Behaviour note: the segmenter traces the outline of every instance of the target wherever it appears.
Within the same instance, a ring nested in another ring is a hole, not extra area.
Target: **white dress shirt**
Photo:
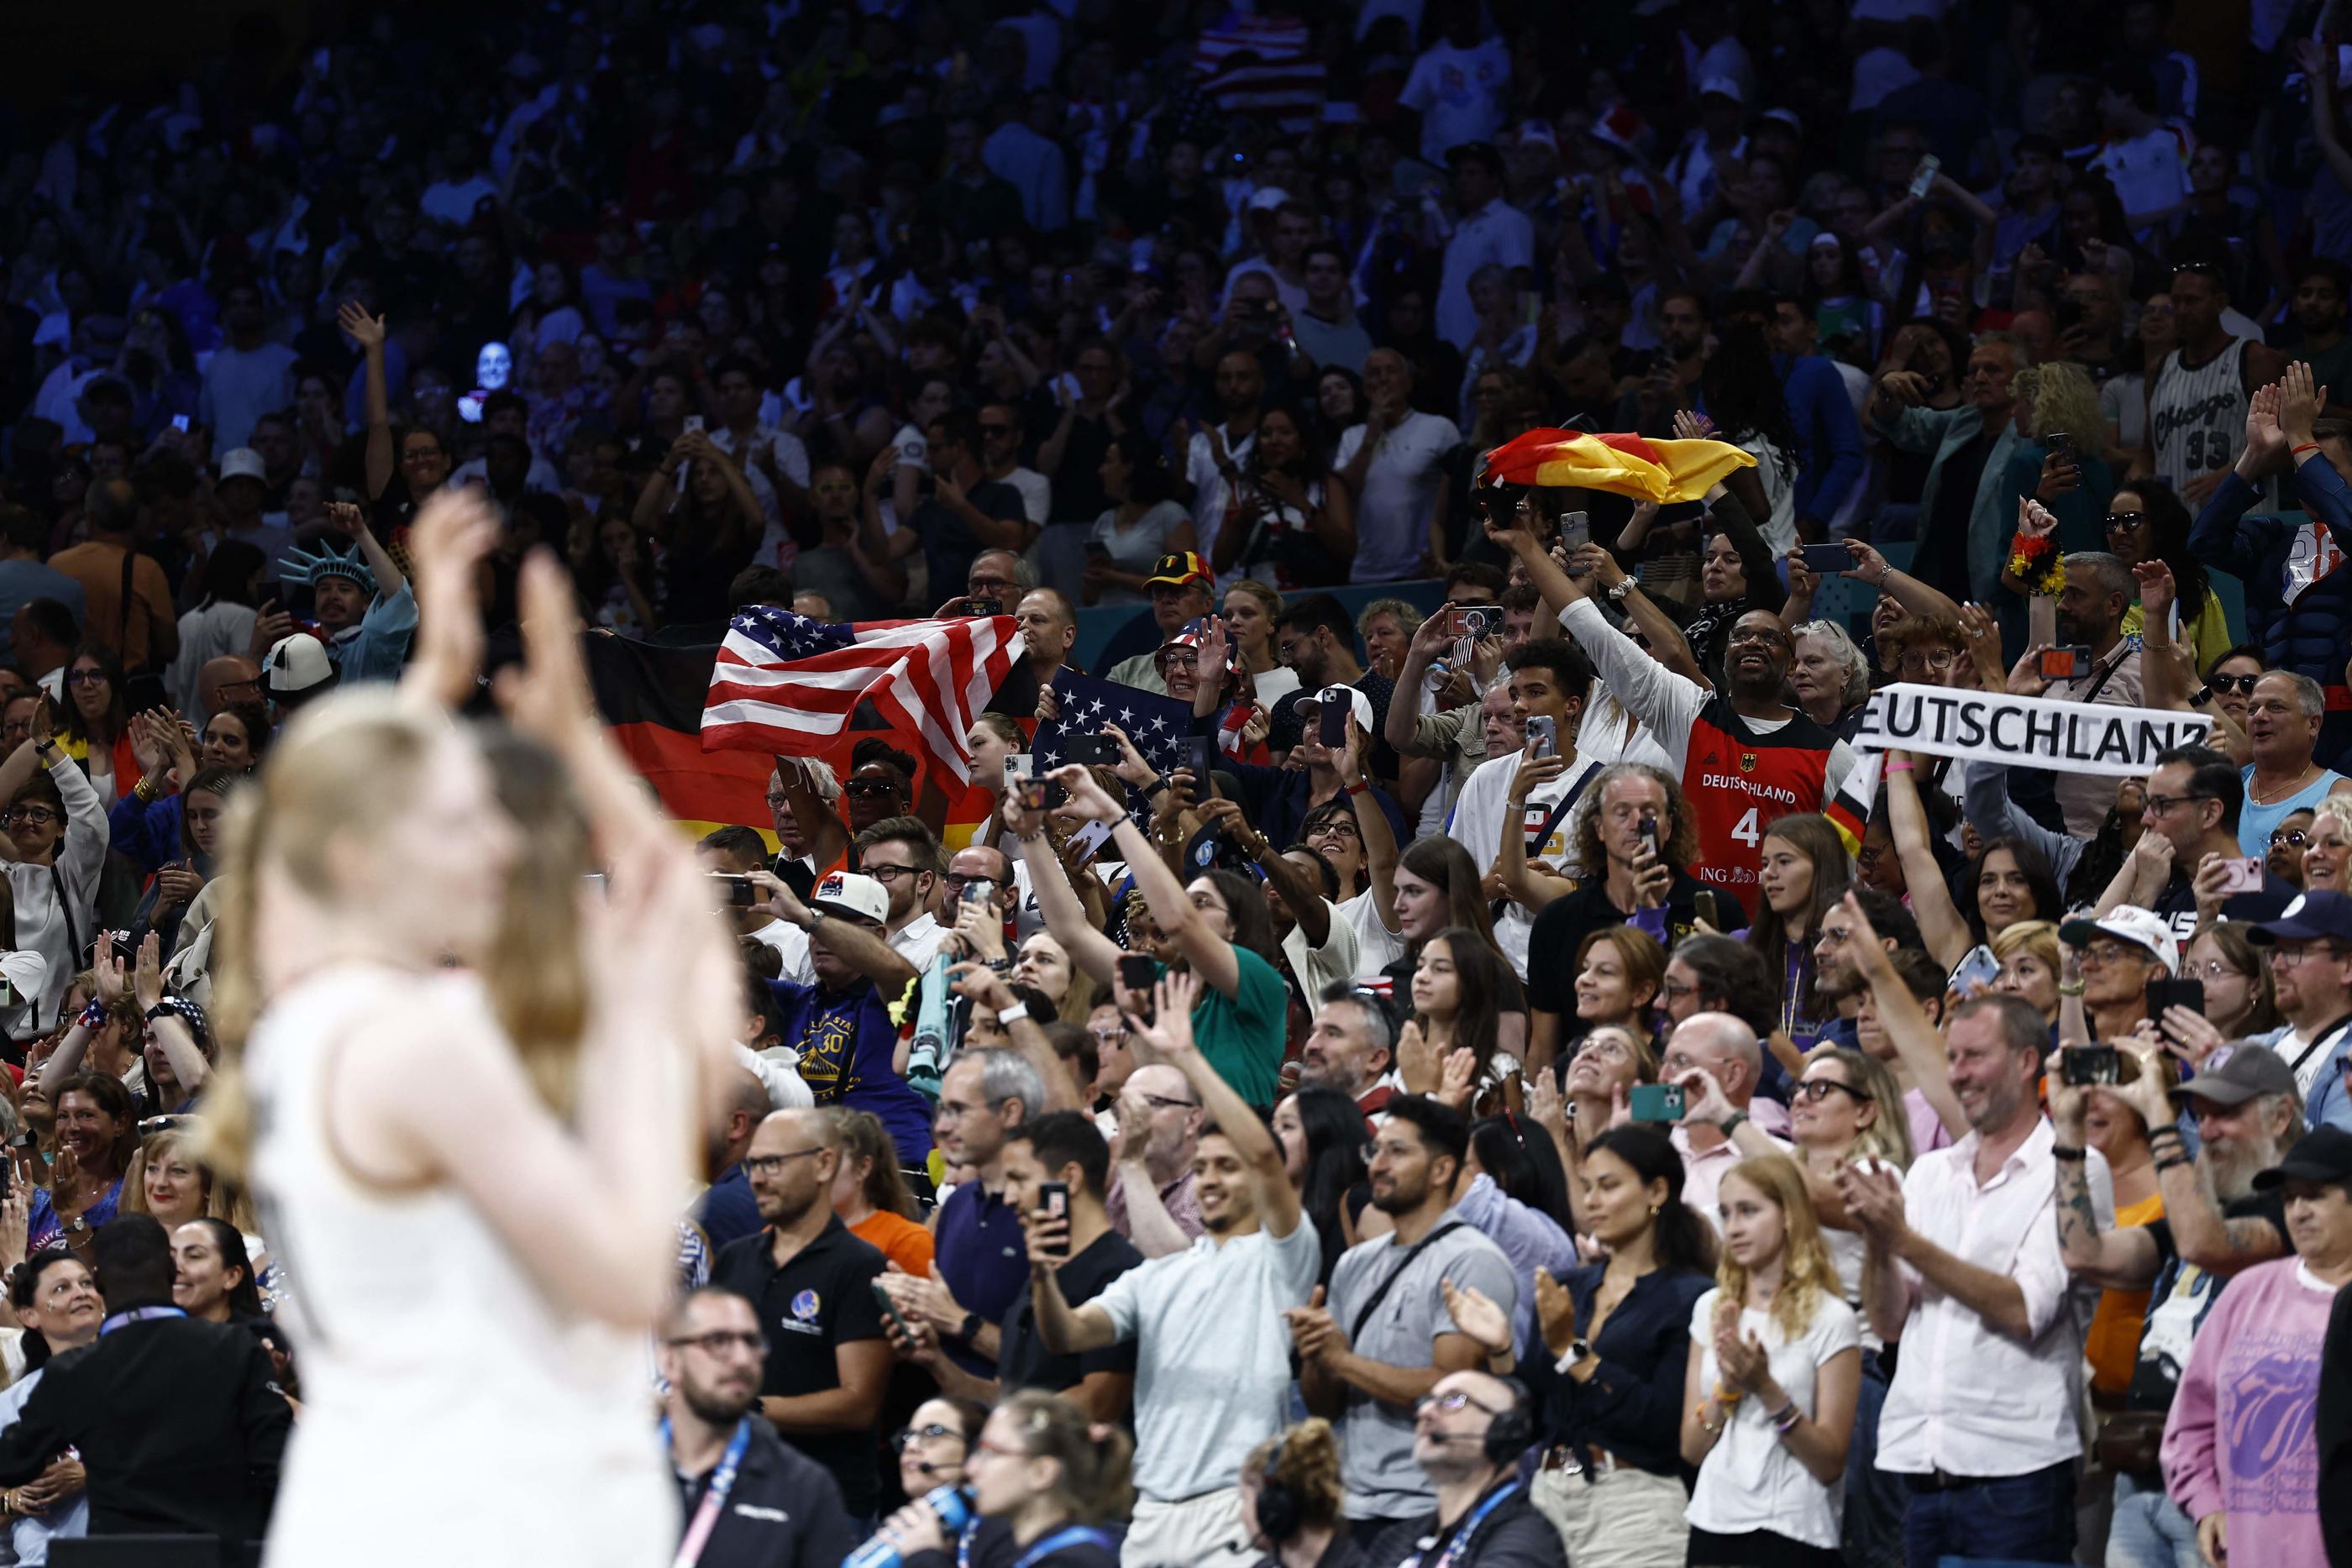
[[[1981,1317],[1903,1265],[1913,1295],[1896,1371],[1882,1416],[1877,1467],[1887,1472],[1995,1478],[2024,1475],[2079,1456],[2084,1313],[2062,1257],[2054,1219],[2055,1130],[2044,1117],[1989,1182],[1979,1187],[1973,1174],[1979,1134],[1919,1156],[1903,1184],[1909,1228],[1963,1260],[2015,1281],[2023,1293],[2032,1338],[2023,1343],[1995,1332]],[[2100,1228],[2114,1226],[2112,1182],[2104,1158],[2090,1151],[2088,1177]]]

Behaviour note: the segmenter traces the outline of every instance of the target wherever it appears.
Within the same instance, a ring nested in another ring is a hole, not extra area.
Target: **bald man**
[[[260,666],[250,657],[230,654],[209,659],[197,671],[195,702],[203,722],[209,722],[211,717],[230,703],[263,701]]]
[[[871,1434],[883,1405],[892,1358],[872,1286],[886,1266],[882,1253],[849,1231],[832,1208],[830,1193],[843,1158],[838,1134],[830,1119],[813,1110],[776,1111],[760,1122],[742,1161],[763,1228],[719,1250],[709,1280],[751,1300],[769,1345],[761,1388],[760,1410],[788,1442],[833,1473],[852,1518],[872,1518],[881,1498]]]
[[[751,1071],[740,1067],[722,1075],[717,1088],[719,1100],[718,1115],[709,1128],[706,1148],[708,1169],[716,1174],[693,1212],[714,1250],[759,1231],[762,1221],[741,1163],[760,1125],[774,1109],[767,1086]]]
[[[1020,597],[1016,612],[1034,673],[1040,686],[1049,684],[1068,658],[1075,643],[1077,630],[1074,607],[1064,594],[1052,588],[1036,588]]]
[[[1113,1150],[1116,1165],[1106,1206],[1111,1223],[1149,1259],[1186,1250],[1205,1228],[1195,1191],[1194,1156],[1204,1119],[1203,1108],[1182,1072],[1173,1066],[1159,1063],[1134,1069],[1122,1087],[1115,1110],[1120,1134]]]
[[[1753,1030],[1735,1016],[1719,1012],[1698,1012],[1688,1018],[1671,1033],[1662,1062],[1661,1082],[1684,1085],[1687,1108],[1699,1110],[1709,1079],[1718,1091],[1713,1120],[1689,1115],[1670,1134],[1686,1168],[1683,1199],[1720,1228],[1717,1194],[1722,1176],[1747,1156],[1731,1134],[1748,1117],[1762,1074],[1762,1047]],[[1764,1129],[1780,1153],[1790,1146]]]

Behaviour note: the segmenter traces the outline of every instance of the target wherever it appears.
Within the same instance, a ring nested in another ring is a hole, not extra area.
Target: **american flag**
[[[1099,735],[1105,723],[1115,724],[1126,733],[1147,762],[1163,773],[1184,765],[1183,739],[1190,732],[1192,712],[1187,705],[1125,685],[1076,673],[1066,667],[1057,671],[1051,684],[1059,699],[1059,717],[1040,720],[1031,746],[1039,773],[1066,765],[1069,735]],[[1148,807],[1139,809],[1130,798],[1130,810],[1139,821],[1148,820]]]
[[[1304,22],[1235,14],[1203,30],[1196,42],[1192,66],[1226,115],[1270,118],[1287,135],[1304,134],[1320,121],[1327,94],[1326,68],[1311,52],[1312,37]],[[1226,63],[1235,56],[1255,55],[1255,60]]]
[[[744,749],[805,758],[829,751],[851,727],[888,727],[918,739],[932,759],[960,780],[969,782],[968,730],[1024,651],[1012,616],[845,623],[824,623],[773,606],[750,606],[736,613],[717,655],[700,725],[703,750]],[[870,703],[874,716],[860,721],[857,710]]]

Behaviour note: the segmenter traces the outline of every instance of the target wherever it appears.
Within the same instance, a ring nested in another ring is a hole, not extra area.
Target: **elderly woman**
[[[1815,721],[1850,741],[1858,728],[1873,685],[1868,659],[1843,627],[1823,620],[1800,623],[1793,631],[1794,646],[1789,677],[1792,704]]]

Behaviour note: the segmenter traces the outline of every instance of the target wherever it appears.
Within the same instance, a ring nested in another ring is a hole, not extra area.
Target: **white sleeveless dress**
[[[324,1113],[325,1075],[355,1025],[426,996],[488,1013],[474,980],[350,966],[311,977],[289,991],[260,1019],[247,1050],[256,1114],[255,1184],[271,1250],[299,1284],[292,1323],[304,1396],[264,1560],[268,1568],[403,1568],[541,1563],[574,1568],[652,1568],[670,1562],[679,1532],[677,1493],[659,1448],[643,1338],[558,1311],[465,1197],[446,1184],[397,1191],[359,1182],[330,1143]]]

